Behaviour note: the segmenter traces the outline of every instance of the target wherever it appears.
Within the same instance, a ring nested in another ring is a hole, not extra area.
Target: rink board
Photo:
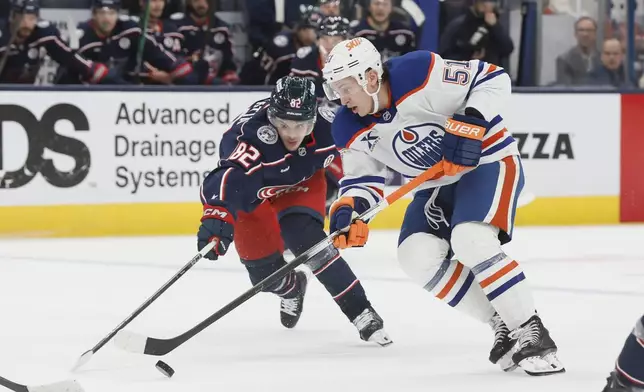
[[[65,237],[76,236],[83,237],[108,236],[196,234],[201,214],[201,203],[156,203],[154,204],[122,204],[55,206],[25,206],[0,208],[0,236],[41,237]],[[515,225],[586,225],[619,223],[619,197],[588,197],[584,198],[538,198],[526,206],[519,208]],[[379,214],[369,226],[373,229],[400,229],[406,207],[411,199],[402,199]]]
[[[20,91],[0,92],[0,236],[73,236],[187,234],[196,233],[200,217],[199,186],[203,178],[217,164],[220,139],[234,118],[253,102],[268,95],[266,91],[218,92],[203,90],[198,92],[102,91]],[[530,202],[517,210],[517,225],[613,224],[622,221],[644,221],[644,181],[639,169],[644,166],[643,153],[637,149],[644,143],[640,126],[644,95],[621,96],[617,94],[514,94],[504,117],[508,129],[518,142],[526,177],[525,198]],[[409,197],[387,208],[372,223],[373,229],[396,229],[400,227]],[[588,113],[603,113],[599,117]]]

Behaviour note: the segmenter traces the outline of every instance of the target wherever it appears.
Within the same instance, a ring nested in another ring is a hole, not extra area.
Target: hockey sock
[[[249,274],[250,279],[253,285],[255,285],[285,265],[287,264],[281,255],[273,255],[263,259],[243,262]],[[279,281],[271,286],[265,287],[262,291],[275,293],[279,296],[287,298],[297,295],[297,276],[293,270]]]
[[[323,285],[339,306],[343,313],[352,321],[370,305],[363,288],[360,282],[346,262],[340,255],[335,247],[330,246],[313,257],[307,264],[317,278]],[[295,213],[283,216],[279,223],[282,229],[282,236],[287,247],[297,256],[325,238],[322,222],[307,214]]]
[[[616,363],[616,368],[618,376],[625,385],[631,385],[640,388],[644,388],[644,316],[638,321],[633,331],[628,337],[620,354]]]
[[[534,302],[530,290],[525,281],[525,276],[521,267],[517,262],[503,253],[500,253],[472,267],[472,272],[486,296],[494,308],[499,314],[510,330],[514,330],[535,314]]]
[[[486,323],[490,320],[495,311],[490,302],[486,297],[481,288],[476,282],[474,275],[469,268],[464,265],[457,260],[449,260],[445,259],[441,265],[438,271],[434,276],[424,287],[425,289],[450,306],[463,312],[476,319]]]
[[[323,285],[339,306],[343,313],[352,321],[366,309],[370,304],[366,296],[363,286],[350,268],[345,260],[341,257],[335,248],[331,249],[337,254],[329,258],[323,262],[308,263],[316,277]],[[327,250],[321,253],[333,254]]]

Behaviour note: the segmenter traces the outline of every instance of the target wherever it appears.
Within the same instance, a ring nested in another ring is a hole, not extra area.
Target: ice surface
[[[461,315],[407,280],[395,261],[396,232],[374,232],[367,247],[343,253],[364,284],[372,304],[383,317],[394,344],[385,349],[362,342],[320,283],[310,284],[301,321],[295,330],[284,329],[279,322],[279,300],[268,294],[260,294],[163,359],[177,371],[170,381],[153,367],[158,358],[126,353],[109,343],[76,374],[68,373],[80,355],[108,333],[196,253],[194,237],[98,239],[0,240],[0,307],[3,316],[0,331],[0,375],[31,386],[76,377],[87,392],[310,391],[480,391],[485,392],[600,391],[628,333],[644,310],[644,226],[617,226],[613,227],[517,228],[514,242],[506,247],[507,253],[521,261],[534,291],[538,309],[560,348],[560,357],[567,367],[567,374],[534,379],[519,371],[506,375],[486,360],[493,339],[489,327]],[[234,253],[217,262],[202,261],[127,328],[154,337],[172,337],[193,326],[249,287],[249,280]]]

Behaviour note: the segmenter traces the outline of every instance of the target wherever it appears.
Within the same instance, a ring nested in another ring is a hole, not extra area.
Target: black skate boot
[[[490,352],[489,359],[494,365],[498,363],[502,370],[508,372],[515,370],[517,366],[512,359],[513,349],[517,342],[516,339],[509,338],[510,332],[507,326],[498,313],[495,313],[489,323],[495,334],[495,339],[494,344]]]
[[[607,384],[602,392],[644,392],[644,388],[639,388],[628,384],[626,381],[621,379],[617,371],[612,371],[607,380]]]
[[[374,342],[381,346],[388,346],[393,342],[384,329],[384,323],[382,319],[372,307],[368,307],[359,315],[353,320],[353,323],[359,331],[360,337],[363,341]]]
[[[558,373],[565,372],[565,369],[556,356],[557,346],[550,336],[548,331],[543,325],[542,321],[538,315],[534,315],[520,327],[511,333],[509,337],[517,340],[516,352],[512,356],[512,360],[528,374],[534,376],[548,375]]]
[[[298,271],[295,273],[296,283],[297,286],[288,298],[284,297],[281,298],[280,317],[282,325],[287,328],[294,328],[299,321],[303,308],[303,303],[308,281],[308,277],[306,273],[302,271]]]

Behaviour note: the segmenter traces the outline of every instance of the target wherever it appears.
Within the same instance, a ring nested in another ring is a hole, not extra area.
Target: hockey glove
[[[234,229],[234,217],[228,210],[220,206],[203,205],[203,215],[201,219],[201,224],[197,235],[198,239],[198,250],[200,251],[210,242],[215,241],[217,242],[213,249],[204,256],[211,260],[215,260],[226,253],[233,239]]]
[[[445,134],[442,141],[442,150],[444,158],[444,171],[446,175],[453,176],[466,169],[476,167],[479,163],[482,152],[482,140],[489,125],[487,121],[473,116],[455,114],[452,118],[447,120],[445,127]]]
[[[358,197],[342,197],[333,203],[330,209],[330,231],[333,232],[340,229],[343,233],[337,236],[334,240],[333,244],[336,248],[343,249],[350,247],[360,247],[364,246],[368,238],[369,230],[368,226],[363,220],[355,220],[358,216],[369,208],[369,204],[364,198]]]

